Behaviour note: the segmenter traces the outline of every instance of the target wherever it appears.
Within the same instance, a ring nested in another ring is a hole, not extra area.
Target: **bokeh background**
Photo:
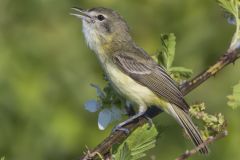
[[[90,148],[94,147],[108,135],[113,125],[103,132],[97,129],[97,113],[90,113],[84,109],[84,104],[87,100],[96,98],[95,90],[89,86],[90,82],[104,87],[103,74],[95,57],[85,44],[81,30],[81,21],[69,15],[70,7],[77,6],[88,8],[100,6],[108,7],[118,11],[128,21],[133,36],[137,43],[150,54],[156,53],[160,45],[160,34],[172,32],[177,35],[177,54],[175,60],[175,65],[194,69],[195,74],[200,72],[214,62],[228,48],[235,27],[227,24],[222,11],[215,1],[186,0],[182,1],[175,0],[75,0],[26,0],[22,1],[12,0],[0,0],[0,157],[5,156],[7,160],[75,160],[83,153],[86,145]],[[230,65],[221,72],[192,92],[186,97],[189,103],[206,101],[209,113],[221,112],[225,115],[228,122],[229,136],[211,145],[211,154],[204,158],[198,154],[191,159],[223,160],[228,159],[235,160],[240,159],[239,145],[240,141],[240,109],[233,110],[227,106],[227,95],[231,94],[233,85],[240,81],[240,61]],[[147,159],[154,155],[158,159],[174,159],[186,149],[192,147],[188,140],[183,137],[182,131],[176,122],[164,113],[153,120],[163,128],[156,147],[148,153]]]

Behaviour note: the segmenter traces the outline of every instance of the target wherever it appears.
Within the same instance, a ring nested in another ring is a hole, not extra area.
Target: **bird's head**
[[[75,12],[71,14],[82,20],[83,24],[83,32],[86,40],[90,48],[94,50],[96,53],[100,46],[101,47],[107,47],[116,49],[118,47],[123,47],[120,45],[122,45],[131,41],[131,36],[129,35],[129,31],[127,23],[125,21],[117,12],[110,9],[100,7],[98,8],[94,8],[86,10],[75,7],[73,8],[72,8]]]

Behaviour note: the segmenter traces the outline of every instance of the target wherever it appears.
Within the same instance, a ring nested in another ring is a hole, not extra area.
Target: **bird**
[[[139,110],[137,114],[119,125],[120,127],[136,118],[145,114],[148,107],[153,105],[158,107],[174,118],[180,125],[196,146],[204,143],[203,139],[198,129],[193,122],[189,114],[189,106],[175,81],[171,77],[163,67],[161,66],[148,55],[146,51],[137,45],[130,34],[130,30],[127,23],[119,13],[111,9],[102,7],[97,7],[89,9],[84,9],[77,7],[73,7],[74,12],[70,14],[82,20],[82,29],[87,45],[95,54],[99,62],[111,85],[116,92],[138,106]],[[207,146],[203,145],[199,152],[206,155],[209,151]]]

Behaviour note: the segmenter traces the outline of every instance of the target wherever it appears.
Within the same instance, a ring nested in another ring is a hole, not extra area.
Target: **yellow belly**
[[[107,63],[104,67],[107,74],[114,88],[122,95],[131,101],[135,102],[137,104],[143,108],[141,109],[142,111],[144,107],[146,110],[147,106],[153,105],[157,105],[163,107],[167,106],[167,103],[159,97],[148,88],[142,85],[141,85],[121,71],[116,65],[112,64],[111,65]]]

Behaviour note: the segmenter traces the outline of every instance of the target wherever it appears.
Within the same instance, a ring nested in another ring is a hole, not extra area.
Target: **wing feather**
[[[183,110],[187,112],[188,112],[188,105],[184,99],[182,94],[181,92],[171,77],[167,74],[165,70],[154,62],[150,57],[146,57],[146,54],[144,57],[137,55],[139,54],[132,53],[128,53],[124,52],[126,53],[120,53],[114,54],[113,58],[113,62],[125,73],[127,74],[133,79],[140,84],[145,86],[152,90],[155,94],[164,99],[174,104]]]

